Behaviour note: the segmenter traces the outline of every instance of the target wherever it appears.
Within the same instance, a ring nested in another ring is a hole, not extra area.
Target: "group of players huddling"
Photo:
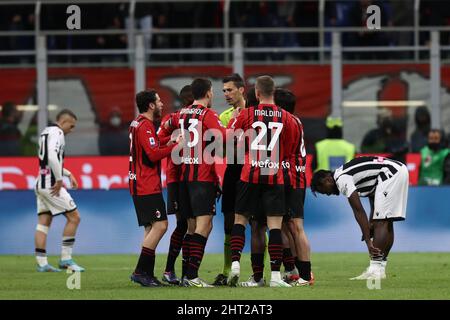
[[[232,106],[220,116],[211,108],[213,97],[212,85],[208,79],[198,78],[180,92],[184,106],[178,111],[164,117],[157,133],[152,122],[161,116],[163,105],[158,94],[153,89],[137,93],[136,101],[140,114],[131,125],[130,186],[140,225],[145,226],[146,232],[142,252],[131,280],[146,286],[157,286],[161,284],[153,274],[154,262],[154,250],[167,228],[167,217],[161,189],[158,161],[167,157],[168,213],[177,213],[177,227],[172,235],[167,263],[163,278],[167,283],[201,287],[211,287],[198,274],[208,237],[211,232],[216,200],[220,184],[215,168],[214,153],[208,155],[204,152],[212,144],[205,137],[209,131],[222,146],[230,139],[237,144],[232,144],[236,157],[229,156],[230,150],[226,149],[228,165],[224,176],[222,209],[225,216],[225,264],[223,272],[216,278],[214,285],[264,286],[263,273],[266,238],[265,233],[269,229],[268,249],[272,273],[270,281],[271,286],[292,286],[281,278],[280,268],[283,259],[282,224],[287,212],[292,219],[285,219],[285,242],[286,279],[293,284],[300,285],[312,284],[307,238],[302,231],[304,189],[306,185],[305,174],[305,156],[302,125],[300,121],[274,101],[275,96],[280,97],[278,104],[293,111],[296,98],[285,89],[276,90],[272,77],[262,76],[257,79],[252,100],[250,94],[244,100],[244,83],[240,76],[233,75],[224,79],[223,90],[228,103]],[[252,236],[252,266],[254,273],[248,281],[239,283],[241,253],[245,243],[245,228],[250,220],[255,231]],[[291,170],[262,169],[267,162],[292,162]],[[181,281],[175,276],[174,262],[182,247],[183,265]],[[239,138],[234,134],[238,129],[247,132],[253,130],[256,134],[252,138],[246,133]],[[291,251],[299,252],[297,263],[299,267],[298,272]],[[239,150],[245,150],[241,163],[237,161]],[[176,162],[175,155],[181,154],[181,161]],[[252,149],[257,151],[254,159]]]
[[[244,81],[237,73],[223,79],[223,93],[230,107],[219,116],[212,108],[213,94],[211,81],[198,77],[180,90],[181,109],[162,118],[163,103],[156,91],[151,89],[136,94],[136,104],[140,114],[130,125],[129,187],[136,211],[139,226],[145,226],[141,253],[131,280],[144,286],[155,287],[164,285],[154,275],[155,251],[168,226],[167,214],[176,214],[177,225],[171,236],[166,266],[162,279],[167,284],[198,287],[228,286],[259,287],[266,286],[263,275],[266,247],[269,253],[271,274],[269,285],[273,287],[312,286],[315,280],[311,270],[309,242],[304,230],[304,206],[306,182],[306,153],[304,143],[302,122],[293,114],[297,98],[288,89],[277,88],[271,76],[261,76],[256,79],[255,86],[245,91]],[[363,157],[352,160],[334,172],[321,170],[315,173],[311,182],[311,191],[329,195],[342,193],[348,198],[367,245],[371,259],[369,268],[356,279],[384,278],[388,254],[393,242],[393,221],[405,219],[408,184],[408,172],[404,165],[393,160],[379,157]],[[76,180],[63,166],[64,136],[74,128],[77,116],[65,109],[57,117],[57,124],[42,132],[40,147],[40,178],[36,189],[39,219],[36,234],[36,254],[39,271],[59,271],[46,262],[45,241],[52,216],[63,212],[68,220],[63,241],[63,254],[60,267],[83,271],[72,259],[71,252],[79,219],[79,215],[73,200],[62,185],[61,178],[63,174],[71,177],[72,184],[76,186]],[[199,277],[199,271],[208,237],[212,229],[216,200],[221,195],[224,218],[224,261],[223,270],[210,285]],[[251,227],[251,264],[253,273],[247,281],[240,282],[240,257],[245,244],[245,229],[249,223]],[[161,162],[166,157],[167,207],[163,198],[160,172]],[[222,185],[215,169],[215,161],[225,158],[227,164]],[[360,196],[369,196],[372,210],[369,221],[360,201]],[[175,274],[175,261],[182,251],[182,270],[180,279]],[[280,271],[282,263],[284,268],[283,276]],[[160,120],[159,130],[156,124]]]

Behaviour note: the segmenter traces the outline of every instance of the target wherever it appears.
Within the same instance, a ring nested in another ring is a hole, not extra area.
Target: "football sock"
[[[193,236],[189,234],[185,234],[182,244],[182,279],[186,274],[189,262],[189,251],[190,241],[192,237]]]
[[[281,281],[282,279],[281,280],[281,275],[280,271],[271,271],[271,281]]]
[[[154,278],[155,251],[156,250],[150,248],[142,247],[142,250],[135,271],[135,273],[140,274],[146,274]]]
[[[382,260],[377,260],[379,259],[373,260],[375,259],[371,259],[370,262],[369,268],[369,272],[378,271],[382,268]]]
[[[295,259],[293,256],[290,248],[284,248],[283,251],[283,264],[286,272],[290,272],[290,271],[294,270],[295,266]]]
[[[240,224],[235,224],[232,230],[230,244],[231,242],[231,258],[233,262],[236,261],[240,261],[242,251],[244,247],[245,243],[245,226],[244,226]]]
[[[279,229],[272,229],[269,233],[269,242],[268,249],[270,257],[271,272],[272,271],[280,271],[283,256],[282,249],[282,241],[281,230]]]
[[[63,236],[62,245],[61,256],[61,260],[68,260],[72,259],[72,252],[75,240],[76,239],[72,236]]]
[[[251,256],[251,261],[252,265],[253,275],[255,281],[258,282],[263,278],[264,264],[264,254],[262,253],[252,253]]]
[[[184,221],[177,222],[177,226],[173,232],[171,236],[169,249],[165,270],[167,272],[173,272],[174,268],[175,262],[181,250],[182,245],[183,237],[187,230],[187,223],[183,220]]]
[[[296,259],[295,264],[299,272],[299,276],[304,280],[308,281],[311,280],[311,265],[310,261],[301,261],[298,259]]]
[[[205,246],[208,239],[197,233],[194,233],[192,237],[190,242],[189,253],[190,254],[189,263],[187,270],[186,275],[188,279],[193,279],[198,277],[198,270],[202,261],[204,253]]]
[[[228,277],[230,271],[232,259],[231,261],[231,248],[230,246],[231,234],[225,234],[224,245],[224,264],[222,273],[223,275]]]
[[[37,264],[41,267],[42,267],[48,264],[47,256],[46,254],[46,250],[44,249],[37,248],[35,249],[35,253]]]
[[[297,256],[295,259],[295,265],[298,271],[300,272],[300,261]]]
[[[386,268],[388,262],[386,257],[384,258],[383,259],[381,263],[382,268]]]

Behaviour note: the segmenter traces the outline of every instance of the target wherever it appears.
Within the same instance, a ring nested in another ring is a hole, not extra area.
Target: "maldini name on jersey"
[[[277,110],[255,109],[254,112],[255,116],[272,117],[276,117],[280,118],[282,117],[282,113],[281,112]]]

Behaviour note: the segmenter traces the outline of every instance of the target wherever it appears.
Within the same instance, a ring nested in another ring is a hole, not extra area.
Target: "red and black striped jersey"
[[[173,118],[176,113],[170,113],[163,117],[159,128],[157,132],[158,137],[161,143],[169,141],[171,136],[171,132],[167,129],[173,121]],[[180,169],[180,165],[176,165],[172,160],[171,156],[170,154],[167,158],[166,175],[166,183],[168,184],[176,182],[179,182]]]
[[[242,137],[247,140],[248,150],[246,148],[244,164],[241,174],[241,180],[248,183],[275,184],[284,184],[284,177],[282,168],[284,160],[286,156],[286,151],[290,150],[289,144],[293,142],[290,141],[291,132],[295,130],[292,118],[290,114],[281,108],[273,104],[260,104],[256,107],[250,107],[241,111],[238,117],[230,121],[229,127],[236,130],[241,128],[244,132]]]
[[[210,158],[206,159],[205,156],[209,157],[214,155],[204,154],[204,150],[211,141],[207,141],[204,137],[206,130],[216,129],[214,134],[220,134],[225,141],[226,137],[226,130],[221,123],[217,113],[211,109],[201,105],[192,105],[181,109],[173,115],[172,121],[171,132],[176,129],[181,129],[182,133],[188,131],[190,139],[185,138],[188,146],[182,149],[181,156],[181,160],[180,181],[186,181],[190,182],[195,181],[213,182],[217,181],[214,165],[214,159]]]
[[[130,146],[129,169],[129,187],[131,195],[144,195],[160,193],[162,191],[161,187],[160,168],[160,160],[168,156],[176,144],[169,146],[161,146],[152,121],[140,114],[130,125],[129,130]]]
[[[291,149],[287,158],[289,165],[285,167],[287,168],[288,172],[286,184],[290,185],[295,189],[300,189],[306,188],[306,151],[304,141],[304,135],[303,126],[300,120],[297,116],[293,115],[292,116],[295,129],[291,138]]]

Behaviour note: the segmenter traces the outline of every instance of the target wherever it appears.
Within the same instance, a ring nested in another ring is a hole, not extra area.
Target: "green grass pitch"
[[[387,270],[388,279],[381,281],[381,289],[369,290],[365,281],[350,281],[349,278],[360,274],[368,264],[367,254],[359,253],[313,253],[312,262],[317,284],[311,287],[273,288],[232,288],[228,287],[206,288],[183,288],[179,287],[145,288],[131,282],[129,278],[137,259],[135,255],[88,255],[75,257],[79,264],[86,267],[87,271],[81,274],[81,289],[67,290],[66,283],[69,273],[39,273],[35,271],[34,256],[0,256],[0,299],[163,299],[232,300],[247,299],[251,300],[282,299],[298,300],[307,299],[450,299],[450,253],[394,253],[390,258]],[[221,272],[222,254],[206,254],[200,270],[200,277],[212,282],[217,273]],[[245,254],[241,261],[241,281],[247,279],[251,272],[249,255]],[[157,255],[156,275],[160,278],[165,262],[166,255]],[[58,257],[49,257],[49,262],[55,265]],[[270,273],[267,267],[265,277],[269,278]],[[178,271],[180,267],[179,260],[177,265]]]

